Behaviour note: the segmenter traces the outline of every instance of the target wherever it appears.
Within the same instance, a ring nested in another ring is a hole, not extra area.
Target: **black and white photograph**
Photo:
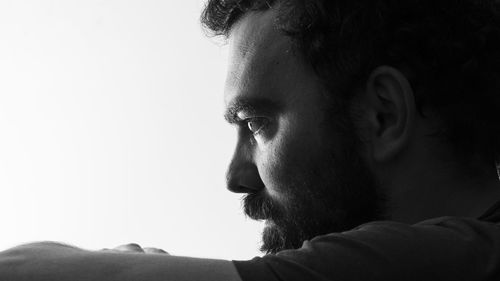
[[[0,0],[0,281],[386,281],[393,280],[468,281],[500,281],[500,0],[13,0]]]

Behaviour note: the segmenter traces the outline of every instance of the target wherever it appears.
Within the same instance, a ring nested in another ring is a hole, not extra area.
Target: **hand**
[[[135,243],[131,243],[129,244],[121,245],[112,249],[103,249],[100,251],[115,252],[126,252],[130,253],[131,252],[136,253],[157,254],[166,254],[168,255],[169,253],[161,249],[151,247],[147,247],[143,248],[139,245]]]

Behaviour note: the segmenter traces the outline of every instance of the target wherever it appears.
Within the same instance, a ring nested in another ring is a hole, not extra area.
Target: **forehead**
[[[229,37],[230,54],[228,71],[226,81],[225,98],[226,106],[240,99],[262,99],[289,100],[294,98],[293,91],[286,91],[294,87],[304,87],[308,80],[315,80],[316,77],[308,66],[296,56],[292,49],[291,39],[280,32],[274,23],[276,15],[276,11],[272,9],[264,12],[251,12],[244,16],[233,28]]]

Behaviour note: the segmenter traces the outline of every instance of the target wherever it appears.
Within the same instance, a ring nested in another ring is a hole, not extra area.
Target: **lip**
[[[269,219],[265,216],[261,214],[256,215],[258,216],[250,216],[251,219],[258,221],[266,221],[266,223]]]
[[[245,215],[249,218],[253,220],[260,221],[266,221],[271,218],[271,214],[269,206],[269,202],[264,193],[258,192],[260,193],[255,193],[247,194],[243,199]]]
[[[246,214],[250,219],[258,221],[265,221],[269,220],[269,216],[260,211],[256,212],[247,212]]]
[[[269,219],[267,220],[265,220],[265,226],[274,226],[275,225],[274,221],[273,221]]]

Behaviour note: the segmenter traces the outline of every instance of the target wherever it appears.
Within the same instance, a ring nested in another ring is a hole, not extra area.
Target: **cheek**
[[[286,191],[295,186],[304,184],[304,177],[311,173],[311,169],[319,159],[318,157],[319,145],[311,133],[305,133],[303,134],[297,133],[293,135],[283,133],[277,134],[273,141],[267,143],[265,149],[260,150],[257,160],[257,165],[259,173],[269,195],[275,199],[285,200]]]

